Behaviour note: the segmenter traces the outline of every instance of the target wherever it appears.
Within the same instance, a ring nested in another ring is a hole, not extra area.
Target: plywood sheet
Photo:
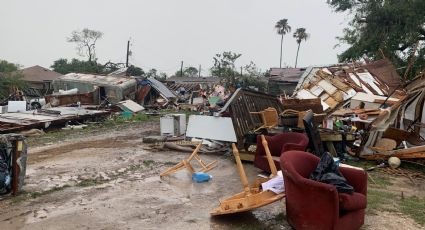
[[[318,85],[326,91],[327,93],[332,95],[333,94],[336,92],[337,88],[332,85],[332,84],[325,80],[322,80],[318,82]]]

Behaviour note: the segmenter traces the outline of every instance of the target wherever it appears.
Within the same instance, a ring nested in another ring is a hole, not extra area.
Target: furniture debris
[[[24,182],[26,171],[27,149],[24,136],[17,134],[4,134],[0,136],[0,194],[6,194],[10,193],[15,196],[22,189]]]
[[[305,134],[301,133],[291,132],[283,132],[285,133],[278,134],[274,136],[267,136],[261,135],[257,136],[257,146],[254,161],[254,166],[266,172],[271,173],[271,171],[268,160],[267,156],[266,151],[270,151],[272,158],[274,164],[279,171],[280,169],[280,155],[287,151],[292,150],[297,150],[304,151],[308,145],[308,138]],[[265,141],[268,145],[268,149],[264,148]]]
[[[189,118],[186,135],[188,137],[194,137],[204,139],[232,142],[236,142],[236,135],[233,126],[231,118],[223,117],[204,116],[196,115],[191,115]],[[208,164],[204,163],[198,154],[199,151],[202,145],[202,140],[188,158],[183,160],[176,165],[168,169],[160,174],[160,177],[166,176],[185,168],[192,174],[198,171],[189,163],[194,159],[196,159],[201,167],[201,169],[197,172],[207,172],[213,169],[217,165],[217,161],[214,161]]]
[[[185,134],[186,128],[186,115],[184,114],[166,114],[160,118],[160,130],[161,136],[180,136]]]
[[[262,93],[238,88],[231,97],[221,109],[218,113],[223,116],[230,116],[232,119],[234,127],[237,137],[237,144],[238,148],[243,148],[245,135],[263,124],[263,122],[259,116],[251,116],[249,113],[253,111],[261,111],[267,108],[271,107],[276,109],[279,115],[283,110],[280,102],[276,97]]]
[[[250,112],[250,114],[259,114],[261,118],[262,124],[262,125],[254,130],[254,132],[255,132],[261,129],[269,129],[273,128],[277,126],[279,122],[279,119],[278,114],[276,109],[271,107],[269,107],[259,112]]]
[[[285,197],[285,193],[281,193],[277,194],[269,190],[261,190],[260,184],[268,181],[272,178],[259,178],[250,186],[242,164],[241,160],[239,156],[239,152],[235,144],[232,142],[232,147],[241,181],[244,187],[244,191],[240,193],[234,195],[221,201],[219,206],[213,210],[210,214],[213,216],[229,214],[243,212],[258,208],[267,205],[276,201],[280,200]],[[277,175],[277,171],[272,158],[269,150],[268,152],[267,142],[265,138],[263,143],[265,148],[270,168],[271,168],[272,176],[273,177]]]
[[[338,168],[350,185],[354,187],[354,191],[352,194],[342,193],[338,193],[336,187],[332,185],[319,182],[309,179],[310,175],[319,163],[320,158],[310,153],[299,151],[288,151],[280,157],[281,166],[284,178],[286,198],[286,212],[287,220],[291,226],[297,229],[359,229],[364,223],[365,210],[367,205],[367,173],[363,170],[341,167]]]
[[[188,158],[183,160],[174,166],[168,169],[161,173],[160,172],[160,177],[162,177],[167,176],[185,168],[192,174],[196,172],[207,172],[211,170],[215,167],[216,167],[217,161],[214,161],[208,164],[204,163],[203,161],[198,154],[198,152],[202,145],[201,141],[197,146],[196,148]],[[194,168],[190,163],[193,158],[195,158],[198,162],[201,167],[201,169],[197,171]]]
[[[129,111],[133,113],[137,113],[143,111],[144,109],[144,107],[131,100],[127,100],[119,102],[116,105],[119,107],[124,111]]]

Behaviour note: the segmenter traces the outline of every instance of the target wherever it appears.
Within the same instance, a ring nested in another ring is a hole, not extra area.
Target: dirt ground
[[[63,229],[210,229],[292,229],[285,220],[284,200],[253,211],[231,216],[211,218],[209,212],[219,204],[218,200],[243,190],[232,158],[222,154],[210,154],[201,156],[207,162],[218,160],[218,167],[209,172],[214,178],[208,183],[194,183],[185,170],[160,180],[159,173],[188,156],[188,154],[174,151],[159,151],[142,142],[142,137],[159,131],[159,122],[148,122],[144,124],[130,126],[125,129],[106,132],[94,135],[84,135],[64,141],[43,146],[29,148],[26,183],[22,194],[16,197],[6,197],[0,200],[0,229],[28,229],[32,230]],[[408,217],[395,212],[382,212],[377,215],[366,215],[366,229],[420,229],[421,227]],[[247,162],[245,168],[249,178],[253,178],[260,172]]]

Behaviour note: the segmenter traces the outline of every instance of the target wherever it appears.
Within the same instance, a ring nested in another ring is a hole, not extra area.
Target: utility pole
[[[241,65],[240,70],[240,74],[241,78],[243,75],[242,70],[243,72],[243,67]]]
[[[181,61],[181,66],[180,75],[181,73],[180,77],[183,77],[183,61]]]
[[[129,48],[130,44],[130,40],[128,40],[127,45],[126,61],[126,67],[130,66],[128,65],[129,63],[129,57],[130,53]]]
[[[201,65],[199,65],[198,76],[199,77],[201,77]]]

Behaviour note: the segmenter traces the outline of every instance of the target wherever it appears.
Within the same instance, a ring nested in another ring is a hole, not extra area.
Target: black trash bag
[[[0,194],[5,194],[9,192],[11,188],[11,169],[8,155],[6,151],[6,148],[1,145],[0,146]]]
[[[327,151],[322,156],[318,164],[316,169],[310,174],[310,179],[324,183],[330,184],[335,186],[338,192],[343,193],[347,193],[351,194],[354,190],[352,186],[347,183],[347,181],[339,171],[337,166],[332,157]]]

